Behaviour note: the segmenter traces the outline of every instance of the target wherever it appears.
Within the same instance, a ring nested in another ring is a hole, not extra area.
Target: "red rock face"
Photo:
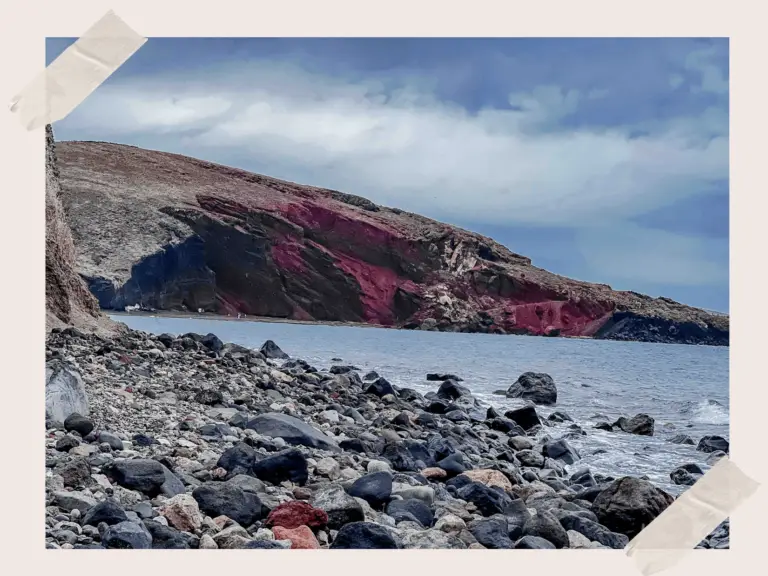
[[[360,322],[386,326],[457,331],[594,337],[665,342],[728,344],[728,319],[661,298],[611,290],[608,286],[571,280],[533,266],[530,260],[485,237],[399,210],[377,206],[368,200],[334,191],[303,186],[185,157],[112,144],[74,142],[60,144],[61,174],[80,258],[77,264],[104,308],[119,308],[137,303],[156,308],[186,309],[302,320]]]

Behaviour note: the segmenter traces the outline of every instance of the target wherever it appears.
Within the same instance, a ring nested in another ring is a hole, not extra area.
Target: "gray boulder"
[[[547,405],[552,405],[556,404],[557,398],[557,390],[554,381],[550,375],[542,373],[525,372],[518,379],[506,392],[506,396],[510,398],[520,398],[532,401],[536,404]]]
[[[294,417],[279,413],[268,413],[257,416],[247,422],[246,428],[251,429],[265,436],[281,438],[291,445],[300,445],[337,452],[342,451],[334,441],[319,430]]]
[[[46,382],[45,395],[46,419],[64,422],[72,413],[77,413],[84,417],[89,415],[89,402],[83,381],[78,371],[68,364],[60,360],[52,360],[46,363]]]

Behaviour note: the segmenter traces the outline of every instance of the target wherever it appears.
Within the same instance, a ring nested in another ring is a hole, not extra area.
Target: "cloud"
[[[64,122],[70,135],[98,133],[116,140],[149,134],[157,148],[177,149],[180,142],[186,151],[202,158],[232,154],[258,159],[258,167],[275,176],[288,179],[311,172],[313,183],[364,195],[376,201],[452,221],[473,217],[476,221],[581,227],[628,218],[707,191],[728,174],[727,114],[721,108],[646,124],[609,127],[562,126],[563,120],[578,118],[580,103],[608,95],[606,89],[584,93],[553,84],[509,94],[509,106],[470,112],[458,105],[439,100],[429,89],[429,82],[412,82],[412,78],[349,79],[308,72],[292,64],[255,61],[242,65],[220,68],[207,74],[181,73],[102,86]],[[717,89],[712,72],[704,84],[709,89]],[[701,66],[703,56],[691,59],[691,66]]]
[[[728,241],[721,239],[702,239],[664,231],[646,229],[630,223],[622,223],[621,227],[610,225],[586,228],[577,231],[576,243],[591,276],[601,278],[619,288],[640,284],[678,286],[728,285]]]
[[[704,49],[697,50],[689,53],[685,60],[685,68],[699,77],[700,83],[692,86],[691,91],[696,92],[712,93],[719,95],[727,94],[729,90],[729,84],[724,72],[718,61],[723,56],[716,46],[711,46]]]

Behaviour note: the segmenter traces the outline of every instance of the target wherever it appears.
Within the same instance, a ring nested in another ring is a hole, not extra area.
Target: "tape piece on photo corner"
[[[37,77],[12,99],[10,109],[29,131],[64,118],[136,52],[148,40],[135,32],[113,12],[109,11],[106,15],[93,25],[86,33],[70,46]]]
[[[627,555],[634,559],[641,572],[646,576],[657,573],[674,565],[686,554],[692,550],[742,503],[756,491],[759,484],[744,474],[726,455],[718,461],[706,474],[680,496],[628,544]]]

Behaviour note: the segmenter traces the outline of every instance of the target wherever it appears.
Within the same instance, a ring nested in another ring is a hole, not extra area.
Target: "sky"
[[[727,39],[663,38],[533,38],[489,39],[343,38],[153,38],[66,118],[54,125],[56,140],[100,140],[183,154],[296,182],[340,190],[486,234],[552,272],[724,312],[728,312],[729,267],[729,48]],[[48,64],[75,40],[49,37],[46,48]]]

